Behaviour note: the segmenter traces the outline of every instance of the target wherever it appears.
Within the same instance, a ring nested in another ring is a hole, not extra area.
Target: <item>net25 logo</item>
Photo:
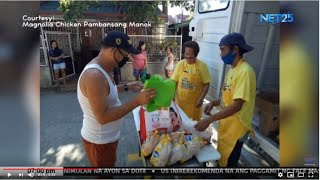
[[[260,23],[266,22],[267,23],[273,24],[282,23],[292,23],[294,20],[294,18],[293,14],[292,14],[286,13],[288,14],[260,14]]]

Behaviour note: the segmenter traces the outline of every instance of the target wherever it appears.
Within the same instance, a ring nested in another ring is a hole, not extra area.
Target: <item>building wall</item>
[[[50,71],[49,66],[40,66],[40,87],[43,88],[48,88],[52,85],[52,81]]]

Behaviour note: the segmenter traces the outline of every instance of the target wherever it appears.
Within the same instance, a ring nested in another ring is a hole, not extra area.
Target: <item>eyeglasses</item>
[[[189,57],[185,56],[185,59],[191,59],[195,58],[195,56]]]

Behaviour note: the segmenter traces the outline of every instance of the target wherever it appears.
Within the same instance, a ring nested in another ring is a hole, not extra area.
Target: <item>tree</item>
[[[126,18],[127,21],[132,21],[132,20],[136,21],[141,22],[148,20],[153,21],[154,24],[158,24],[162,21],[159,15],[158,6],[161,2],[165,4],[165,1],[155,0],[153,1],[112,1],[112,3],[119,7],[120,13],[124,13],[127,15]],[[60,0],[60,10],[62,10],[64,14],[64,19],[67,21],[74,21],[83,17],[83,13],[89,9],[90,7],[98,5],[98,3],[96,0],[84,1],[64,0]],[[194,7],[194,1],[185,1],[174,0],[170,1],[172,7],[175,6],[180,6],[184,8],[188,11],[193,11]],[[165,9],[168,6],[164,5]],[[166,10],[163,12],[167,12]]]
[[[195,5],[195,1],[193,0],[183,0],[185,1],[177,0],[170,0],[171,7],[177,6],[180,7],[184,8],[186,11],[190,11],[192,14],[194,11]]]
[[[127,21],[131,21],[142,22],[148,20],[152,21],[156,24],[160,23],[161,21],[161,19],[159,17],[159,12],[157,11],[160,1],[115,1],[114,4],[115,4],[122,8],[123,10],[127,16],[125,17]]]
[[[160,2],[161,1],[157,0],[155,1],[114,1],[110,2],[117,6],[120,11],[120,13],[124,13],[128,16],[125,17],[127,21],[129,21],[133,20],[137,22],[142,22],[146,20],[148,20],[152,21],[157,24],[161,21],[158,15],[158,11],[154,11],[157,9]],[[98,5],[98,3],[96,0],[86,1],[63,0],[62,0],[60,2],[60,10],[64,13],[63,18],[64,16],[65,21],[74,21],[83,17],[83,13],[89,9],[91,7]]]
[[[64,15],[63,16],[66,22],[67,21],[74,21],[83,17],[83,13],[91,7],[92,7],[98,4],[96,0],[86,1],[82,1],[64,0],[60,0],[60,10],[63,11]]]

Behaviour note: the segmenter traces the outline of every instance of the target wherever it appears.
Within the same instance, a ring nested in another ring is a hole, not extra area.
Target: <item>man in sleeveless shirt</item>
[[[79,102],[84,115],[81,133],[85,150],[91,165],[95,167],[115,167],[116,157],[117,143],[120,135],[121,119],[135,108],[141,105],[147,104],[150,101],[155,98],[155,91],[152,89],[145,89],[135,98],[127,103],[122,105],[118,96],[118,92],[123,92],[132,90],[135,91],[141,90],[142,86],[139,82],[135,82],[122,85],[116,85],[112,77],[113,69],[116,68],[120,68],[128,62],[128,57],[132,54],[136,54],[140,53],[137,49],[133,48],[132,43],[128,35],[122,32],[114,31],[108,33],[102,42],[102,46],[99,55],[87,64],[79,78],[77,93]]]

